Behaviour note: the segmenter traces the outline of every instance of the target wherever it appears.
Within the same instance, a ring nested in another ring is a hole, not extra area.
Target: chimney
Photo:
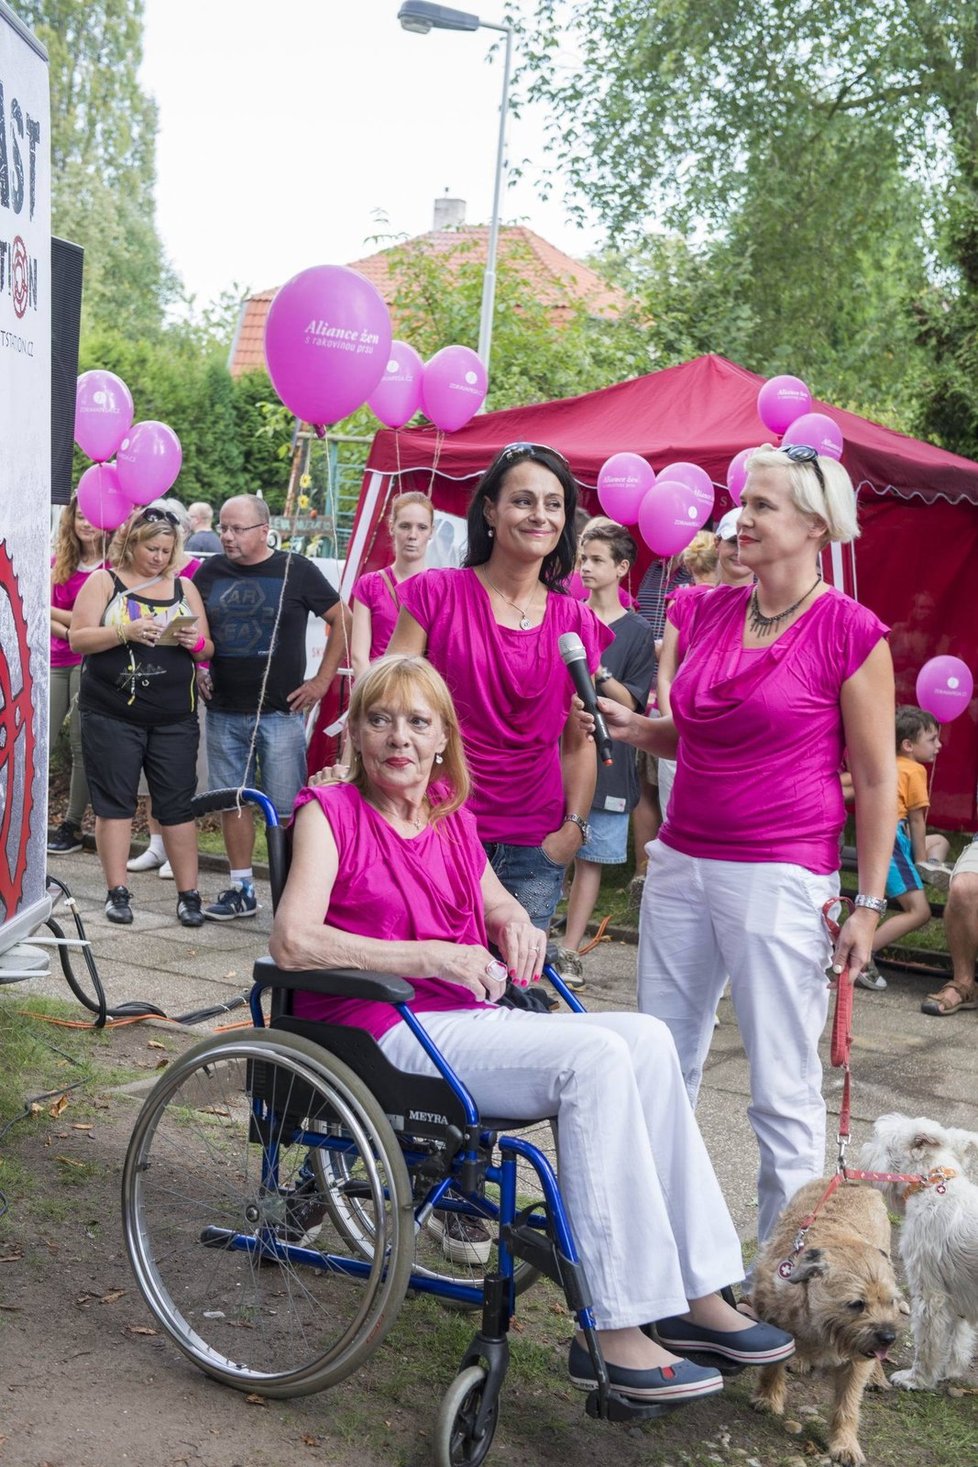
[[[433,231],[438,231],[456,228],[464,224],[465,220],[465,200],[457,198],[449,197],[447,189],[445,195],[435,199],[433,214]]]

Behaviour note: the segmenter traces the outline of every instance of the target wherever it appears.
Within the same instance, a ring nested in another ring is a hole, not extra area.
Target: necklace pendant
[[[529,630],[531,625],[528,618],[524,613],[519,622],[519,629],[525,631]]]

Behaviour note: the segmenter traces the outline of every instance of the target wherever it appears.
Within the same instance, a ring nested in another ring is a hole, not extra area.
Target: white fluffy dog
[[[978,1331],[978,1188],[967,1172],[978,1170],[978,1133],[943,1127],[930,1120],[894,1113],[881,1116],[874,1125],[872,1137],[861,1149],[861,1163],[866,1170],[919,1174],[929,1180],[919,1186],[902,1183],[877,1183],[893,1209],[905,1214],[898,1243],[911,1298],[911,1318],[915,1350],[912,1367],[892,1374],[891,1383],[909,1389],[934,1389],[940,1381],[963,1376],[969,1370]],[[940,1167],[957,1174],[944,1180],[939,1174]]]

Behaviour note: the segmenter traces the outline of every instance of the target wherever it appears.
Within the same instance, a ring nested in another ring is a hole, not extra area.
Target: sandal
[[[949,1016],[963,1010],[973,1010],[978,1008],[978,990],[974,984],[964,990],[952,981],[948,981],[938,993],[929,995],[921,1005],[921,1012],[928,1015],[942,1017]]]

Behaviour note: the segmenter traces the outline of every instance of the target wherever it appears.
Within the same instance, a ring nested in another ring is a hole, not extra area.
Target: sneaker
[[[916,869],[922,880],[936,890],[943,893],[948,891],[953,868],[949,865],[932,859],[916,863]]]
[[[204,915],[208,920],[224,921],[256,915],[258,908],[257,899],[253,887],[234,882],[231,887],[219,895],[217,901],[204,909]]]
[[[78,852],[83,849],[82,831],[65,819],[49,836],[47,842],[47,852],[53,854],[69,854]]]
[[[462,1213],[441,1211],[436,1209],[430,1215],[426,1225],[429,1232],[441,1239],[443,1255],[452,1262],[469,1265],[483,1265],[488,1262],[492,1246],[492,1237],[486,1223],[480,1218]]]
[[[686,1360],[679,1360],[675,1365],[641,1370],[632,1369],[605,1362],[610,1384],[616,1391],[634,1400],[654,1403],[659,1401],[671,1405],[680,1405],[689,1400],[722,1391],[724,1386],[723,1377],[716,1368],[702,1366]],[[574,1339],[569,1350],[568,1369],[571,1382],[578,1389],[592,1390],[597,1388],[598,1381],[587,1349]]]
[[[871,991],[884,991],[887,987],[887,981],[878,970],[874,962],[870,960],[859,973],[855,980],[856,985]]]
[[[133,921],[133,915],[131,907],[131,893],[125,886],[119,885],[108,890],[105,908],[105,915],[109,921],[117,924],[130,925]]]
[[[576,992],[584,989],[585,984],[582,959],[577,951],[562,947],[557,947],[555,965],[568,989]]]
[[[328,1210],[325,1202],[318,1192],[316,1181],[312,1175],[301,1180],[287,1199],[283,1224],[279,1230],[282,1241],[304,1247],[309,1246],[319,1232]]]
[[[199,892],[196,889],[178,893],[177,914],[179,922],[185,927],[196,928],[202,926],[205,920],[202,908],[202,902]]]
[[[157,853],[152,847],[148,847],[141,854],[127,861],[127,870],[131,872],[143,872],[155,869],[164,863],[165,858]]]
[[[165,860],[159,869],[158,874],[159,878],[172,880],[174,877],[172,867],[169,860]]]
[[[638,913],[641,907],[645,884],[645,873],[633,875],[627,889],[626,910],[630,913]]]

